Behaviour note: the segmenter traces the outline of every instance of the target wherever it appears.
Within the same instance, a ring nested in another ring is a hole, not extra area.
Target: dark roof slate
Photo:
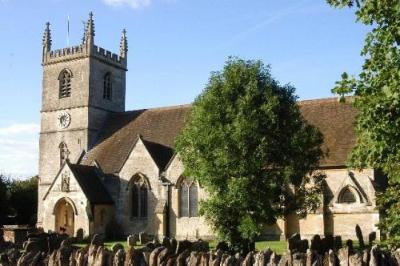
[[[89,201],[94,204],[113,204],[113,200],[99,178],[96,167],[92,166],[72,164],[68,164],[81,188]]]
[[[98,143],[86,156],[85,164],[92,165],[96,159],[104,173],[118,173],[122,167],[130,153],[138,138],[140,136],[149,152],[161,171],[166,167],[174,152],[174,142],[175,138],[183,128],[185,122],[185,118],[191,109],[191,105],[182,105],[182,106],[148,109],[124,112],[111,114],[108,120],[104,126],[104,131]],[[320,129],[324,137],[323,150],[328,154],[321,162],[321,166],[326,167],[344,166],[346,162],[347,156],[353,147],[355,140],[353,125],[356,114],[356,110],[349,102],[343,103],[339,103],[336,98],[322,99],[299,101],[300,110],[307,121]]]

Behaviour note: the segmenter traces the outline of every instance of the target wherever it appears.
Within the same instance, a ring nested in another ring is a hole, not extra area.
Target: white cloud
[[[26,177],[34,175],[38,173],[38,153],[39,125],[34,123],[16,123],[0,128],[0,173],[6,174],[7,176],[20,177]]]
[[[150,5],[152,0],[101,0],[106,4],[112,6],[122,6],[127,5],[134,9],[139,9]]]
[[[10,135],[11,136],[17,134],[25,134],[38,133],[39,131],[39,125],[34,123],[25,123],[27,124],[22,123],[20,124],[12,124],[8,126],[0,128],[0,136],[6,136]]]

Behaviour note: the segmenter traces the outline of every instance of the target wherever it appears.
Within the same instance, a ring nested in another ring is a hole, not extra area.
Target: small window
[[[60,156],[60,166],[61,166],[66,162],[64,161],[68,160],[69,153],[70,153],[67,146],[65,142],[61,142],[59,146]]]
[[[104,77],[103,90],[103,98],[109,100],[113,99],[112,98],[112,82],[111,73],[107,73]]]
[[[190,181],[184,178],[180,181],[178,194],[179,196],[179,216],[182,217],[197,217],[198,215],[198,187],[197,182],[193,181]]]
[[[71,95],[71,85],[72,73],[68,70],[66,69],[62,71],[59,76],[59,98],[63,98],[70,97]]]
[[[339,201],[339,203],[342,203],[349,204],[357,202],[356,196],[353,192],[349,187],[346,187],[341,193]]]
[[[136,218],[146,218],[148,215],[148,188],[149,190],[148,184],[143,176],[138,176],[134,177],[130,184],[131,204],[131,217]]]

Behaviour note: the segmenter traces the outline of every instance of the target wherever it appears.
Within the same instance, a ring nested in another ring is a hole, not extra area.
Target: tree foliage
[[[276,219],[292,212],[304,215],[309,209],[316,209],[319,205],[319,194],[321,190],[322,175],[314,171],[323,155],[320,146],[323,141],[321,133],[314,127],[306,123],[301,114],[294,93],[295,89],[289,85],[282,86],[271,77],[270,70],[260,61],[247,61],[231,57],[226,63],[222,71],[212,73],[204,91],[196,98],[190,115],[183,131],[177,138],[176,149],[185,167],[185,174],[197,179],[207,192],[209,197],[200,206],[200,211],[220,238],[228,242],[237,250],[247,250],[255,239],[261,232],[264,225],[274,223]]]
[[[397,216],[400,199],[400,154],[400,17],[400,0],[327,0],[329,4],[335,7],[348,7],[355,8],[355,13],[358,21],[370,27],[371,31],[367,34],[361,54],[365,59],[362,70],[358,77],[350,77],[345,73],[332,91],[342,96],[354,92],[354,103],[359,112],[355,127],[357,139],[354,149],[350,157],[350,166],[358,168],[371,167],[382,170],[388,176],[390,188],[379,196],[378,202],[385,215],[380,227],[388,232],[388,236],[393,240],[400,235],[400,220]]]
[[[6,178],[4,175],[0,175],[0,225],[11,223],[16,224],[25,224],[34,225],[36,221],[37,203],[38,178],[34,177],[24,180]]]

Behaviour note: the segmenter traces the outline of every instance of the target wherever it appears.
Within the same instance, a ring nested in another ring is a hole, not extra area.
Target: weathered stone
[[[243,266],[250,266],[254,264],[255,260],[254,258],[255,252],[252,251],[248,253],[242,263]]]
[[[171,254],[172,254],[171,250],[169,248],[165,247],[159,254],[157,260],[157,265],[161,265],[165,263],[166,263],[166,262]],[[168,242],[169,244],[169,241]]]
[[[278,255],[274,252],[273,252],[270,257],[270,259],[267,265],[268,266],[277,266],[279,263],[280,259]]]
[[[257,252],[254,256],[254,265],[257,266],[262,266],[266,265],[269,261],[270,257],[272,253],[272,251],[268,248],[263,251]]]
[[[356,253],[349,256],[349,265],[354,266],[363,266],[363,257],[362,253]]]
[[[349,252],[350,248],[347,246],[338,250],[338,257],[337,255],[340,265],[344,265],[348,266],[349,264]]]
[[[336,257],[333,251],[334,250],[329,250],[328,255],[328,266],[336,266]]]
[[[135,249],[132,247],[131,246],[126,254],[125,263],[125,265],[129,266],[127,265],[137,266],[146,265],[146,262],[143,253],[139,250]],[[157,266],[157,260],[155,263],[156,263]]]
[[[287,251],[287,252],[283,254],[279,262],[278,263],[279,266],[292,266],[292,254],[290,250]]]
[[[201,261],[201,254],[199,252],[193,251],[190,254],[190,255],[187,261],[188,261],[188,266],[199,266]]]
[[[113,260],[113,266],[124,266],[125,262],[125,257],[126,255],[124,250],[123,249],[119,249],[115,252]]]
[[[305,253],[299,252],[297,252],[293,254],[292,259],[292,265],[295,266],[305,266],[306,264],[307,257]]]
[[[364,246],[364,240],[363,236],[362,231],[359,225],[357,224],[355,228],[356,235],[359,243],[360,248],[364,248],[365,244]]]
[[[10,266],[10,262],[8,258],[7,254],[0,254],[0,266]]]
[[[183,252],[179,253],[179,254],[176,261],[177,266],[184,266],[186,265],[186,261],[187,259],[190,255],[190,250],[188,249],[184,250]]]
[[[205,241],[201,240],[199,240],[194,242],[193,242],[191,246],[191,250],[193,251],[202,252],[208,252],[209,250],[209,243]]]
[[[379,250],[378,246],[375,245],[371,248],[370,253],[370,257],[369,266],[378,266],[379,264]]]
[[[157,266],[158,258],[159,253],[164,249],[166,248],[163,247],[159,247],[155,248],[150,254],[149,261],[149,266]]]
[[[368,250],[364,250],[363,253],[363,258],[362,256],[363,264],[364,265],[368,265],[369,263],[370,257],[369,259],[370,254],[369,254]]]

